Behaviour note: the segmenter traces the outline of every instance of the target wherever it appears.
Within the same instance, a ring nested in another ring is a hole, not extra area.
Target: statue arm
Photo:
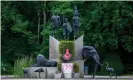
[[[73,16],[73,18],[73,26],[74,28],[74,24],[75,20]]]
[[[61,25],[61,20],[59,15],[59,25]]]

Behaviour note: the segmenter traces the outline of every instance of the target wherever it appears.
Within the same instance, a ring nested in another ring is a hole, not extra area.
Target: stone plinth
[[[80,78],[84,78],[84,60],[77,60],[74,62],[77,62],[79,66],[79,76]]]
[[[57,67],[47,67],[47,78],[54,78],[55,77],[55,73],[56,75],[58,71]]]
[[[61,66],[64,77],[65,78],[72,78],[73,76],[73,63],[62,63],[62,66]]]
[[[30,78],[39,78],[39,73],[37,72],[33,72],[36,70],[41,68],[45,71],[40,73],[40,78],[54,78],[55,77],[54,74],[56,74],[58,71],[57,67],[30,67],[29,66],[28,71],[27,77]]]
[[[75,60],[82,60],[82,54],[83,42],[83,35],[74,41],[75,45]]]
[[[59,44],[60,42],[58,40],[51,36],[49,36],[49,53],[50,51],[49,56],[49,60],[50,60],[58,61],[59,57],[58,59],[59,51]]]
[[[28,76],[26,77],[33,78],[39,78],[39,73],[37,72],[33,72],[36,70],[41,68],[45,71],[40,73],[40,78],[46,78],[46,67],[29,67],[28,70]]]

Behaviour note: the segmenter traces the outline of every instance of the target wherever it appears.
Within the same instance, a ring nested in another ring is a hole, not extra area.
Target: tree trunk
[[[40,12],[38,10],[38,38],[37,43],[39,43],[40,35]]]
[[[47,12],[43,11],[43,20],[44,20],[43,24],[46,24],[46,13]],[[43,34],[43,41],[44,43],[45,36]],[[43,31],[45,28],[45,26],[43,26]]]
[[[43,13],[43,24],[46,24],[46,10],[44,10]],[[44,42],[45,36],[43,34],[43,44]],[[44,2],[44,6],[46,7],[46,2]],[[45,26],[43,26],[43,31],[45,28]]]

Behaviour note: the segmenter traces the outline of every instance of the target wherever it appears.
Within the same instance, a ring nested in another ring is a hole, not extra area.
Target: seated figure
[[[72,56],[69,51],[69,49],[66,49],[66,53],[64,55],[63,53],[62,61],[66,63],[72,61]]]

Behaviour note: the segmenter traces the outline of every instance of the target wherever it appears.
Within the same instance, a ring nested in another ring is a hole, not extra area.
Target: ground
[[[84,76],[84,78],[76,79],[69,79],[70,80],[89,80],[87,79],[91,80],[104,80],[102,79],[106,80],[133,80],[133,75],[122,76],[118,76],[117,79],[114,77],[112,77],[112,79],[109,78],[111,77],[107,76],[97,76],[93,79],[91,77],[93,76],[89,76],[88,75]],[[36,79],[28,78],[14,78],[14,76],[12,75],[3,75],[5,76],[1,76],[1,80],[13,80],[17,79],[15,80],[19,79],[23,80],[21,79],[30,80],[28,79],[36,80]],[[38,80],[65,80],[66,79],[37,79]],[[66,80],[69,80],[67,78]]]

